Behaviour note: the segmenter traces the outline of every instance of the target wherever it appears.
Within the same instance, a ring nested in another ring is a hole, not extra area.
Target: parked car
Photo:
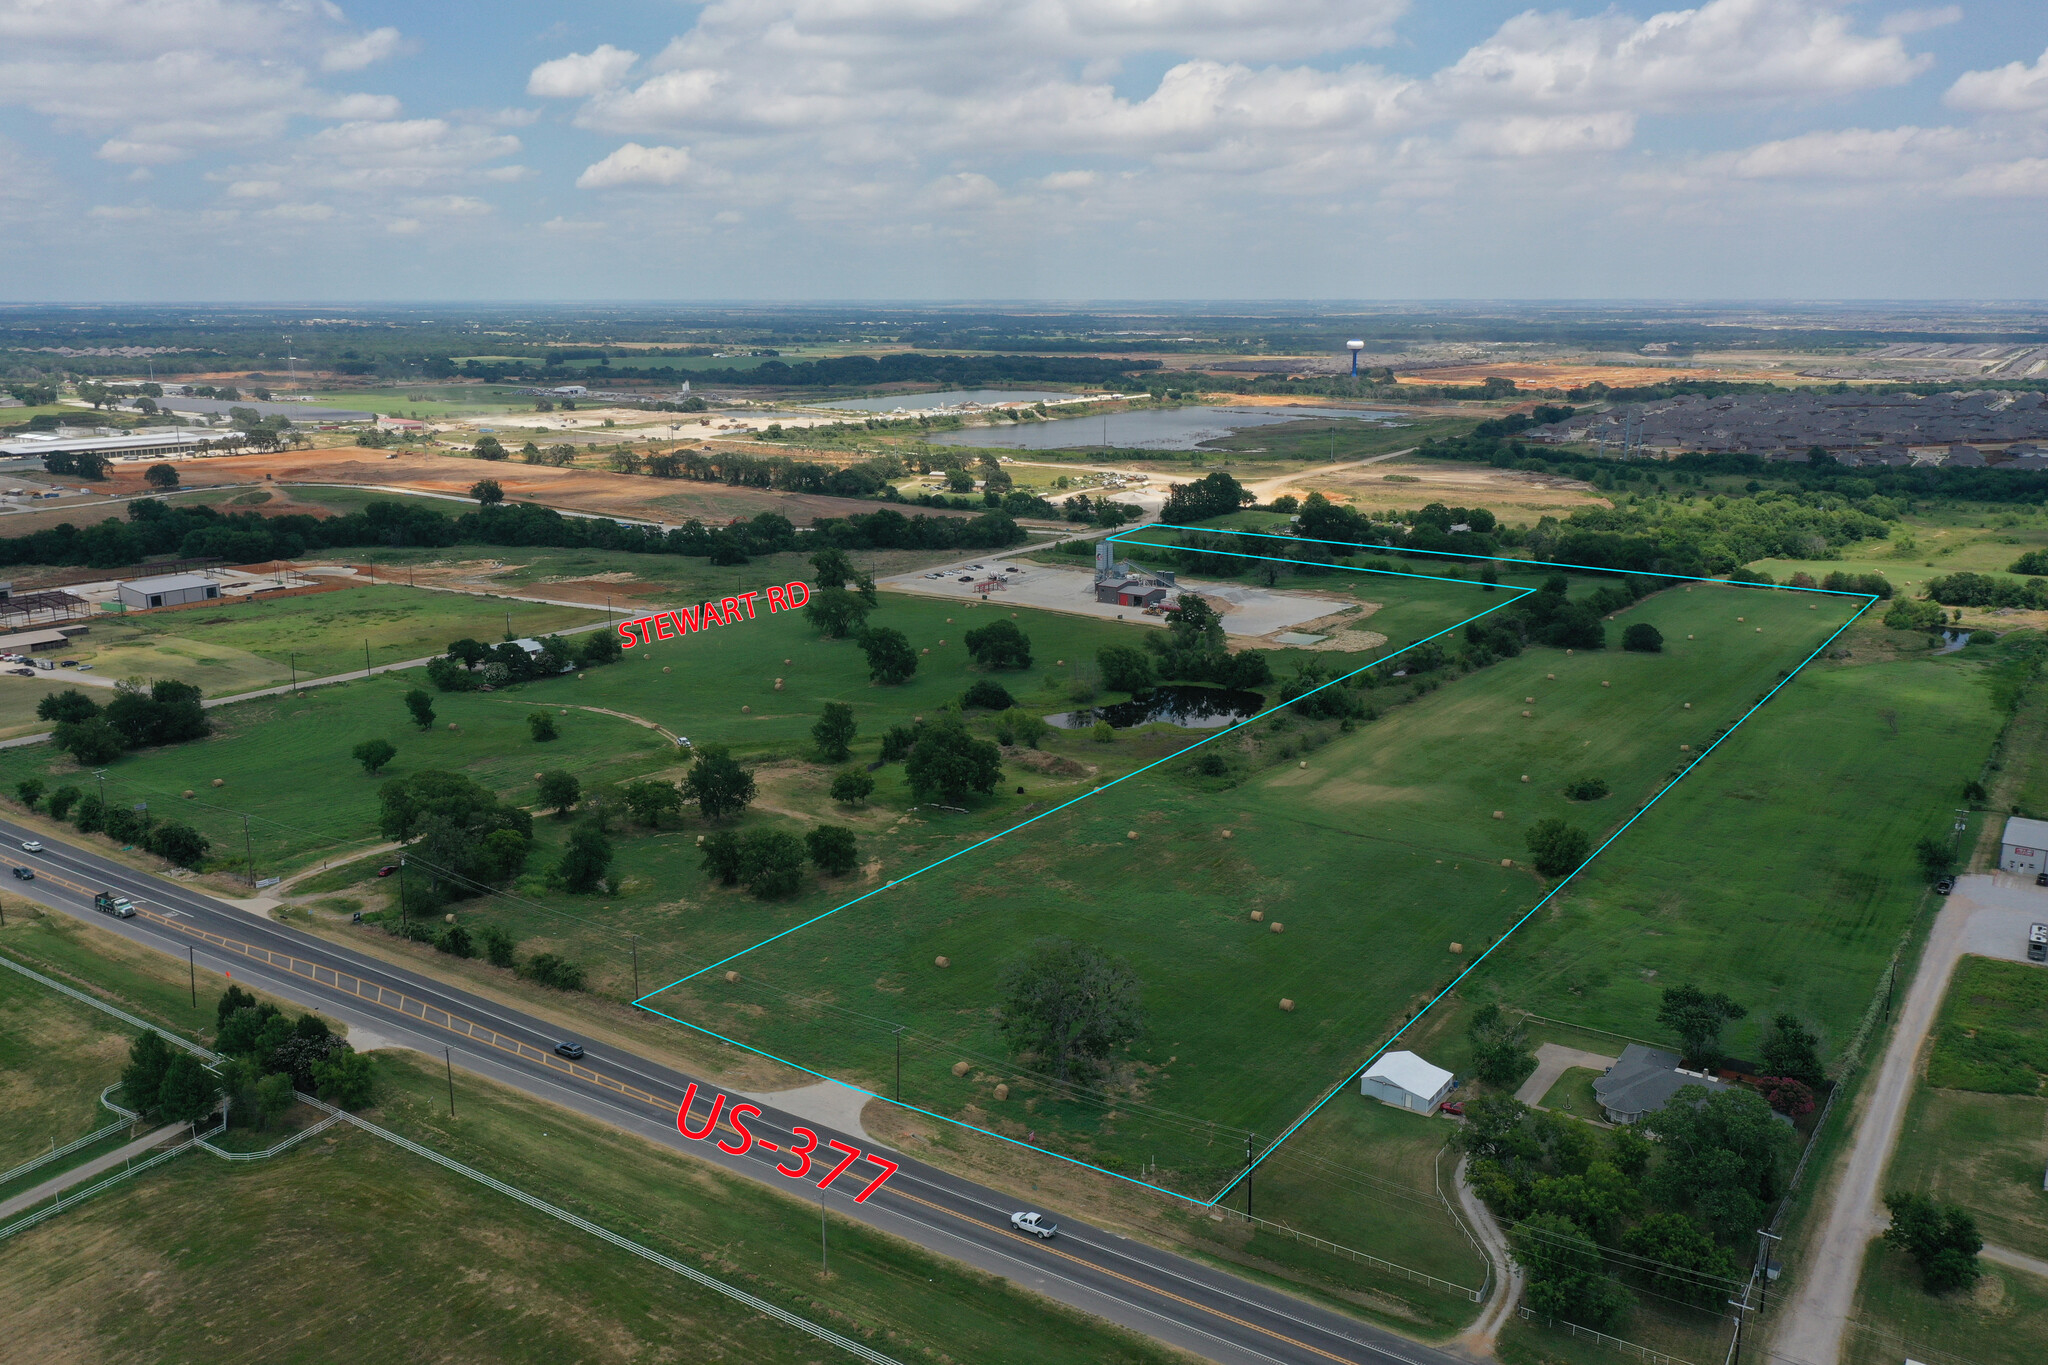
[[[571,1041],[564,1041],[556,1044],[554,1051],[558,1054],[571,1060],[581,1060],[585,1054],[584,1049],[581,1044]]]
[[[1017,1231],[1038,1237],[1042,1240],[1049,1240],[1056,1236],[1058,1229],[1056,1224],[1045,1221],[1039,1213],[1019,1211],[1012,1214],[1010,1219],[1011,1225]]]
[[[2048,962],[2048,925],[2037,923],[2030,926],[2028,946],[2028,960],[2036,962]]]
[[[2036,882],[2037,886],[2048,887],[2048,871],[2037,875]]]
[[[30,839],[22,842],[20,846],[23,851],[31,853],[39,853],[43,851],[43,846],[38,840]]]
[[[12,871],[14,877],[21,880],[35,880],[35,874],[33,869],[23,866],[13,866]]]
[[[9,668],[5,671],[11,675],[34,678],[36,671],[33,667],[23,666]]]
[[[972,576],[968,575],[963,575],[956,580],[961,583],[969,583],[973,582]]]
[[[74,668],[79,665],[79,661],[75,659],[64,659],[60,661],[60,666],[66,668]]]
[[[376,875],[381,878],[391,876],[399,870],[399,865],[395,864],[385,865],[379,868]]]
[[[1465,1111],[1462,1101],[1448,1101],[1440,1105],[1440,1112],[1455,1116],[1462,1116]]]
[[[1938,894],[1945,895],[1952,893],[1956,884],[1956,879],[1952,876],[1945,876],[1936,881],[1934,889]]]

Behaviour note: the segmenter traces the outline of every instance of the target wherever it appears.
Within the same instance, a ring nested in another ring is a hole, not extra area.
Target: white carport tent
[[[1384,1054],[1361,1076],[1361,1093],[1367,1097],[1423,1114],[1433,1113],[1453,1087],[1455,1080],[1453,1073],[1431,1064],[1413,1052],[1397,1051]]]

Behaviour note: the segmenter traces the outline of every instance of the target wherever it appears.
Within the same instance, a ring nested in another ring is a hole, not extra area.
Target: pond
[[[1079,416],[939,433],[929,437],[931,443],[1032,450],[1112,447],[1191,451],[1206,442],[1225,438],[1245,429],[1315,418],[1335,418],[1391,424],[1400,414],[1349,408],[1189,406],[1164,409],[1135,409],[1094,416]]]
[[[1115,729],[1125,729],[1158,721],[1193,730],[1217,730],[1259,714],[1265,707],[1263,695],[1249,691],[1172,684],[1155,687],[1150,693],[1126,702],[1045,716],[1047,722],[1060,729],[1085,729],[1105,720]]]

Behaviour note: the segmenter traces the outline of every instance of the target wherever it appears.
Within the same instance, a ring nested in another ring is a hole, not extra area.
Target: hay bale
[[[1010,1093],[1010,1087],[1005,1083],[999,1083],[994,1087],[993,1094],[994,1099],[1000,1102],[1008,1100]]]
[[[1554,673],[1550,673],[1545,675],[1548,680],[1555,680],[1556,676]]]
[[[942,647],[947,643],[943,638],[936,642],[938,646]]]
[[[1565,651],[1568,657],[1573,655],[1575,651],[1569,648]]]
[[[1292,999],[1286,998],[1282,998],[1279,1003],[1279,1008],[1284,1012],[1293,1012],[1295,1008],[1295,1003]]]
[[[1688,702],[1683,704],[1683,709],[1692,709],[1692,704]]]
[[[725,974],[725,979],[728,984],[735,984],[739,982],[740,978],[740,974],[735,970],[728,970]]]
[[[783,661],[786,666],[790,664],[794,661],[789,658],[785,658]]]
[[[1760,628],[1756,628],[1756,633],[1763,633],[1762,628],[1758,627]]]
[[[1533,717],[1533,711],[1529,710],[1525,710],[1521,713],[1524,718],[1529,718]]]
[[[941,955],[934,958],[935,966],[942,969],[950,967],[950,960],[948,956]]]
[[[444,921],[449,924],[456,924],[456,915],[451,912],[444,915]]]
[[[1062,659],[1056,661],[1056,666],[1065,666],[1065,661]]]
[[[447,728],[451,731],[459,730],[459,724],[452,721],[448,723]]]
[[[741,709],[743,714],[751,714],[751,705],[743,705]]]
[[[1284,926],[1281,922],[1275,921],[1270,925],[1270,932],[1275,933],[1280,933],[1284,932]]]
[[[1690,752],[1691,748],[1690,744],[1680,744],[1678,747],[1681,752]]]
[[[963,1060],[955,1063],[951,1069],[952,1074],[956,1077],[965,1077],[969,1072],[971,1068],[969,1063]]]
[[[1506,858],[1500,859],[1500,865],[1505,868],[1513,867],[1512,859]]]
[[[925,648],[921,650],[921,655],[929,655],[931,652],[930,648]]]
[[[1492,814],[1492,818],[1496,820],[1504,820],[1505,816],[1504,811],[1496,810]]]
[[[1227,839],[1233,838],[1233,833],[1230,829],[1225,829],[1220,832],[1220,837]]]
[[[1250,911],[1250,919],[1254,922],[1263,922],[1265,917],[1263,911],[1259,910]]]
[[[225,783],[224,779],[216,778],[211,783],[212,787],[217,788],[223,787]]]
[[[781,679],[777,679],[774,684],[773,690],[783,690],[784,684]]]
[[[1455,942],[1449,943],[1449,951],[1453,954],[1462,954],[1463,950],[1463,946],[1461,942]]]
[[[663,666],[662,671],[663,674],[668,674],[672,672],[671,666]]]
[[[1525,784],[1531,781],[1530,775],[1525,774],[1521,776],[1520,781]]]
[[[1529,696],[1525,696],[1525,703],[1534,704],[1535,699],[1533,695]]]
[[[533,775],[533,780],[537,782],[542,781],[544,774],[541,772],[535,772]]]
[[[1603,688],[1607,687],[1611,687],[1611,681],[1603,680],[1601,684]]]
[[[953,618],[945,618],[945,624],[953,624]]]
[[[1140,837],[1138,832],[1134,830],[1127,832],[1127,839],[1132,840],[1136,840]]]
[[[1302,769],[1304,769],[1308,766],[1306,761],[1301,761],[1298,766]]]

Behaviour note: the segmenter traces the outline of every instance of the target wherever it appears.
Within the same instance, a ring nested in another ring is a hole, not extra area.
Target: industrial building
[[[1432,1114],[1455,1086],[1454,1073],[1435,1066],[1411,1051],[1397,1051],[1384,1054],[1361,1078],[1361,1094],[1416,1113]]]
[[[126,609],[142,610],[216,599],[220,596],[219,584],[214,579],[198,574],[174,574],[122,582],[118,589],[119,599]]]
[[[1114,560],[1114,546],[1105,539],[1097,544],[1094,580],[1094,590],[1097,603],[1145,608],[1164,605],[1177,586],[1176,575],[1171,571],[1148,572],[1136,569],[1128,562]]]
[[[2014,816],[2007,820],[2001,841],[2000,866],[2003,871],[2036,876],[2048,870],[2048,821]]]
[[[238,432],[191,428],[186,429],[78,437],[62,437],[30,432],[0,443],[0,457],[41,457],[56,453],[93,453],[113,458],[132,457],[136,458],[196,452]]]

